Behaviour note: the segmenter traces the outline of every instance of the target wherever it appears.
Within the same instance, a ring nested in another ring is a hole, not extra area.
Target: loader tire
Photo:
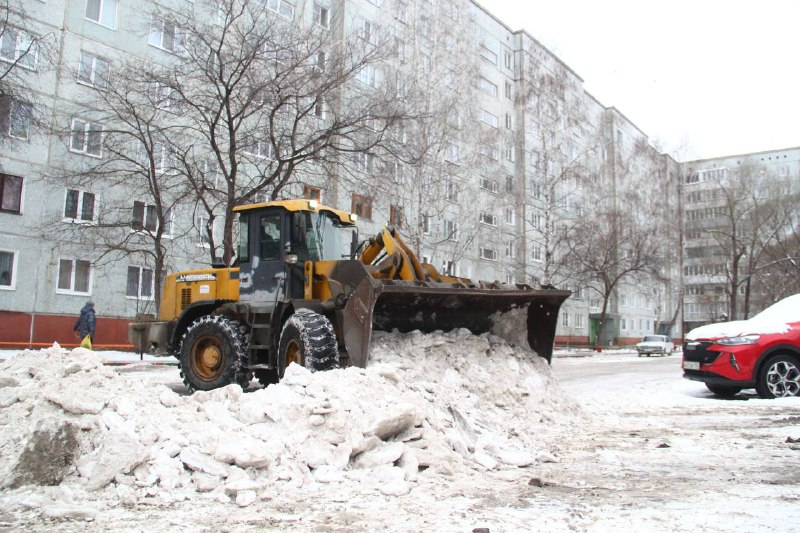
[[[191,391],[201,390],[208,391],[235,383],[245,388],[249,384],[250,376],[244,365],[247,352],[247,337],[242,333],[238,322],[222,315],[207,315],[199,318],[191,324],[182,338],[179,354],[179,367],[184,382]]]
[[[287,367],[293,362],[305,367],[314,372],[338,368],[338,350],[336,337],[331,322],[324,316],[308,309],[300,309],[286,321],[281,332],[278,354],[278,364],[279,376],[283,377]]]

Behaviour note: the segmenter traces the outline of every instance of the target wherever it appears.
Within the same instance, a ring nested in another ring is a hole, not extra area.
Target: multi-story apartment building
[[[647,135],[615,108],[606,107],[584,90],[582,78],[525,31],[513,31],[476,2],[461,0],[263,0],[251,0],[269,15],[301,28],[310,27],[332,43],[356,39],[369,45],[391,45],[392,53],[365,67],[333,98],[313,110],[319,120],[331,120],[348,95],[373,88],[422,108],[441,121],[401,121],[383,132],[394,141],[392,153],[364,149],[304,167],[279,190],[278,197],[306,196],[359,214],[362,235],[370,235],[387,223],[397,226],[422,259],[451,274],[510,283],[545,283],[575,290],[561,312],[559,342],[594,343],[604,295],[566,260],[569,239],[592,233],[592,219],[600,210],[629,213],[664,244],[658,278],[625,277],[609,292],[604,343],[636,338],[654,331],[680,337],[680,225],[680,172],[676,162],[650,145]],[[204,0],[150,0],[134,3],[111,0],[34,0],[23,3],[27,15],[3,34],[2,61],[10,62],[26,42],[23,35],[44,36],[52,54],[41,51],[21,65],[20,76],[28,82],[42,124],[19,119],[20,102],[0,108],[4,119],[0,222],[0,269],[9,273],[0,280],[0,342],[68,342],[70,325],[86,299],[97,301],[100,344],[125,344],[125,323],[139,313],[154,313],[157,273],[149,251],[129,246],[121,256],[116,243],[80,239],[81,229],[103,225],[125,226],[126,241],[159,231],[168,260],[161,267],[171,270],[206,264],[223,230],[221,212],[199,210],[196,198],[158,207],[134,186],[137,173],[98,172],[98,161],[108,161],[113,128],[97,95],[118,75],[120,63],[167,64],[186,53],[183,32],[164,13],[186,13],[212,23],[222,17],[216,3]],[[164,176],[176,157],[155,143],[148,152]],[[275,156],[274,148],[254,138],[243,149],[265,160]],[[264,200],[273,192],[267,188],[249,199]]]
[[[790,239],[798,234],[797,200],[800,193],[800,147],[683,162],[685,183],[683,196],[684,230],[684,260],[683,273],[685,297],[684,314],[685,330],[711,322],[747,318],[780,298],[797,291],[797,242]]]

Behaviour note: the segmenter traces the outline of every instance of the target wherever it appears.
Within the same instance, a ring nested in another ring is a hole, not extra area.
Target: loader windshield
[[[355,226],[344,224],[335,216],[322,211],[317,213],[307,212],[305,222],[306,245],[308,250],[309,260],[316,261],[332,261],[350,257],[350,244],[352,240],[353,233],[357,231]]]

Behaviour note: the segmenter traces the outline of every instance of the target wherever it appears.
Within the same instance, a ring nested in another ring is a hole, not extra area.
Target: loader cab
[[[306,200],[287,200],[238,207],[240,236],[238,254],[240,282],[239,287],[240,300],[268,308],[274,307],[278,301],[304,297],[304,284],[303,265],[305,261],[328,261],[349,258],[351,251],[351,243],[357,240],[355,220],[350,214],[327,208],[320,208],[315,202]]]

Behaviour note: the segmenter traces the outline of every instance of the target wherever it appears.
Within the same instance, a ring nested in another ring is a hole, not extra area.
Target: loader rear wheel
[[[200,390],[207,391],[235,383],[245,388],[249,383],[251,374],[243,367],[247,351],[247,337],[242,334],[239,323],[227,317],[219,315],[209,315],[198,318],[191,324],[182,338],[179,356],[179,368],[184,382],[191,391]]]
[[[338,351],[336,339],[332,324],[325,316],[307,309],[300,309],[286,321],[280,336],[278,356],[279,376],[283,376],[287,367],[293,362],[305,367],[313,372],[338,368]]]

